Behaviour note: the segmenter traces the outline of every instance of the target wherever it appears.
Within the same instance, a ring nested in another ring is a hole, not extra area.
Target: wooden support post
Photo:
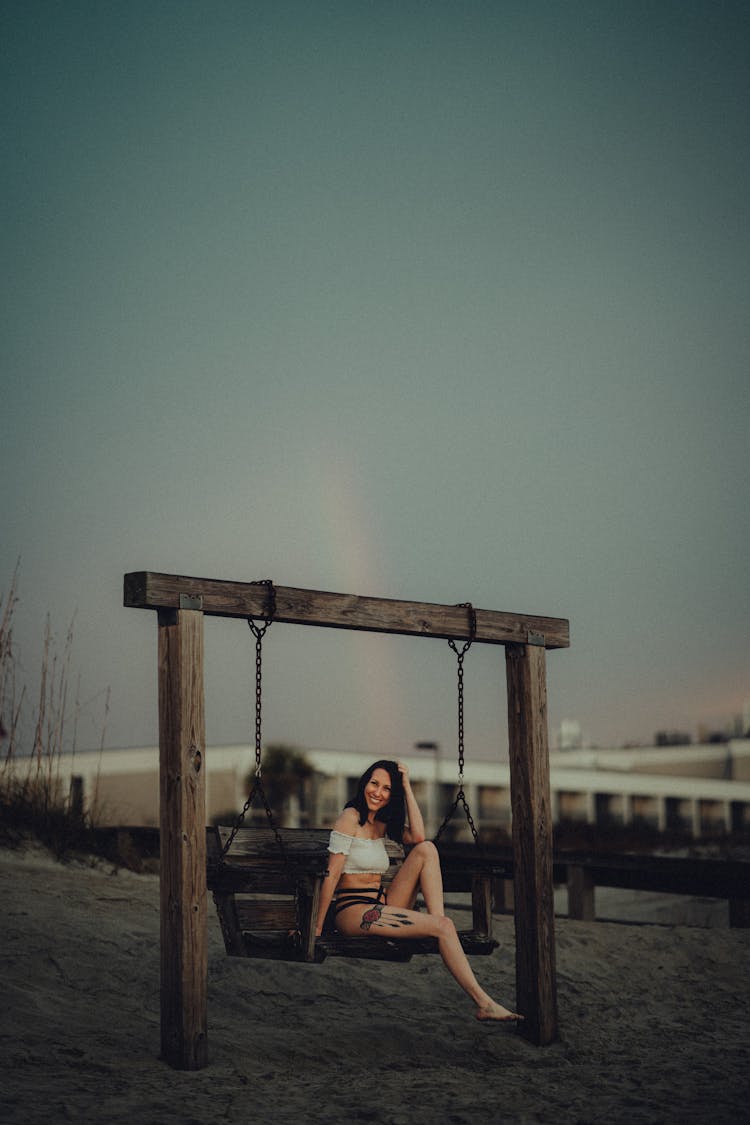
[[[729,898],[729,923],[730,927],[750,928],[750,899]]]
[[[69,796],[69,806],[71,817],[77,820],[82,820],[84,809],[84,780],[82,776],[74,774],[71,778]]]
[[[475,874],[472,878],[472,928],[475,935],[482,938],[491,938],[493,925],[492,918],[492,876],[487,874]]]
[[[194,609],[159,611],[158,676],[159,680],[160,783],[161,1009],[161,1056],[175,1069],[196,1070],[207,1065],[207,917],[205,802],[205,732],[203,676],[203,613]]]
[[[516,952],[516,1007],[526,1018],[519,1026],[522,1034],[537,1045],[547,1045],[557,1038],[557,1009],[554,922],[553,850],[549,773],[545,663],[545,649],[541,644],[506,645],[506,654],[514,875]]]
[[[569,918],[584,921],[595,921],[595,885],[593,877],[589,869],[580,865],[568,865],[567,873],[568,913]]]
[[[301,938],[301,943],[304,962],[315,962],[315,949],[316,937],[315,930],[323,879],[322,877],[316,877],[313,882],[311,892],[303,897],[301,904],[303,908],[303,922]]]
[[[507,912],[514,912],[514,885],[512,879],[495,878],[493,888],[493,896],[494,910],[496,913]]]

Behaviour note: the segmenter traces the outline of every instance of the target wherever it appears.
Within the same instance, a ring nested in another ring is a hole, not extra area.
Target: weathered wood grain
[[[545,663],[545,650],[539,646],[506,647],[506,667],[513,844],[516,948],[516,1005],[526,1019],[520,1025],[520,1033],[538,1045],[550,1044],[557,1036],[557,1008],[555,954],[552,825],[549,776]]]
[[[282,898],[271,899],[237,896],[236,905],[240,929],[251,931],[257,929],[285,932],[296,927],[295,903],[293,898],[280,899]]]
[[[469,614],[463,607],[334,593],[275,586],[276,608],[273,620],[278,622],[394,634],[442,638],[467,638],[469,634]],[[124,604],[128,607],[158,609],[180,609],[180,597],[194,599],[206,615],[261,619],[267,610],[268,588],[250,583],[180,576],[143,571],[124,575]],[[552,649],[569,647],[569,623],[565,619],[510,613],[476,608],[476,641],[489,644],[530,643]]]
[[[207,938],[205,792],[205,729],[203,691],[203,614],[194,611],[160,612],[158,654],[160,753],[161,909],[161,1038],[163,1058],[176,1069],[197,1070],[207,1065]]]

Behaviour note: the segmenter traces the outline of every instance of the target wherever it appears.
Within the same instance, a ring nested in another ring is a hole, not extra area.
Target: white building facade
[[[719,745],[629,750],[570,751],[550,754],[550,782],[553,822],[576,821],[607,827],[641,824],[661,831],[678,830],[694,837],[750,831],[750,740],[742,739]],[[57,773],[61,792],[75,791],[100,825],[157,826],[159,818],[158,747],[144,747],[124,750],[94,751],[60,756]],[[353,793],[358,779],[372,762],[372,757],[354,751],[314,749],[303,751],[313,770],[312,778],[291,798],[283,814],[283,824],[328,827]],[[232,820],[244,804],[254,766],[254,751],[246,746],[208,747],[205,754],[207,821]],[[463,787],[478,829],[511,831],[510,775],[507,762],[466,762]],[[404,756],[429,834],[434,834],[457,791],[456,764],[433,754],[414,753]],[[459,809],[452,823],[453,838],[471,839],[470,831]],[[249,813],[251,821],[266,820],[262,807]]]

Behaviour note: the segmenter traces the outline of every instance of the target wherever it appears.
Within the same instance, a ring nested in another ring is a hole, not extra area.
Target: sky
[[[59,650],[73,621],[72,671],[79,685],[78,747],[155,745],[157,739],[156,614],[122,607],[122,575],[139,569],[291,586],[569,618],[572,647],[547,653],[550,745],[563,719],[577,719],[589,744],[649,743],[657,730],[724,726],[750,698],[749,468],[750,378],[750,7],[742,0],[617,0],[454,2],[103,0],[0,2],[2,177],[0,333],[0,595],[20,560],[14,636],[19,675],[34,698],[48,613]],[[455,657],[444,641],[356,634],[275,624],[265,638],[263,740],[405,756],[417,740],[436,740],[446,758],[456,751]],[[207,743],[252,742],[254,647],[244,621],[206,621]],[[504,649],[478,644],[466,655],[466,758],[507,755]]]

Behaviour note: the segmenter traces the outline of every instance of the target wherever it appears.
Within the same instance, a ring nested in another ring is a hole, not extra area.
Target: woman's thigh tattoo
[[[361,923],[361,930],[368,931],[373,924],[377,924],[391,928],[400,928],[404,926],[409,926],[413,924],[406,914],[394,911],[384,919],[381,917],[383,912],[384,906],[379,903],[364,912]]]

